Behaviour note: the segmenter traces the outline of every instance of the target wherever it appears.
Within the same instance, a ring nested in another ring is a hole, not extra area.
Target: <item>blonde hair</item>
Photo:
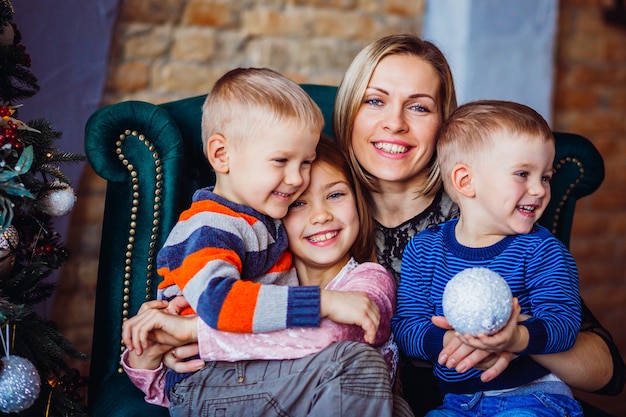
[[[374,233],[374,223],[367,200],[364,197],[363,187],[356,177],[351,166],[343,153],[338,150],[336,141],[327,136],[322,134],[316,150],[316,158],[313,163],[315,165],[323,163],[338,171],[344,176],[353,192],[359,221],[359,231],[350,251],[351,256],[359,263],[376,261]]]
[[[537,136],[542,138],[546,141],[555,141],[552,131],[545,119],[537,112],[528,106],[510,101],[494,100],[479,100],[460,105],[442,125],[437,142],[437,161],[443,178],[444,186],[450,195],[452,192],[452,187],[450,175],[456,164],[469,161],[475,156],[489,148],[493,141],[496,134],[504,132],[509,137],[524,135]]]
[[[364,170],[358,161],[351,145],[354,120],[361,105],[366,90],[373,73],[381,60],[387,56],[396,55],[405,55],[418,57],[432,65],[439,77],[439,88],[435,98],[442,120],[446,119],[457,106],[454,84],[451,70],[445,57],[437,46],[412,34],[396,34],[383,37],[371,43],[359,52],[348,68],[338,89],[334,110],[333,125],[334,135],[343,150],[346,154],[360,182],[364,184],[370,192],[378,190],[373,176]],[[429,177],[427,183],[416,192],[423,195],[427,195],[438,191],[441,185],[441,177],[433,154],[429,169]]]
[[[321,111],[317,105],[299,85],[282,74],[267,68],[239,68],[229,71],[217,80],[202,107],[202,138],[205,149],[208,138],[215,134],[221,134],[229,139],[240,141],[247,137],[254,138],[254,132],[259,128],[271,128],[279,123],[295,123],[304,130],[319,134],[324,126],[324,119]]]

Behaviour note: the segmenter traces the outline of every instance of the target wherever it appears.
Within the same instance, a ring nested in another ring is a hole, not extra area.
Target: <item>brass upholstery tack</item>
[[[554,234],[556,234],[556,230],[561,213],[561,209],[570,197],[571,190],[575,188],[580,182],[584,178],[585,171],[581,161],[576,158],[571,157],[567,157],[560,160],[555,166],[555,174],[566,164],[573,163],[578,167],[579,171],[579,175],[577,179],[573,183],[569,184],[568,188],[562,198],[559,202],[554,215],[551,231]]]

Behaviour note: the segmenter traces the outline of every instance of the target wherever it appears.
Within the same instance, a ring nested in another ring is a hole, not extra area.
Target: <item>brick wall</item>
[[[110,103],[130,99],[141,99],[158,103],[208,92],[217,78],[230,69],[243,66],[267,66],[282,72],[298,82],[326,84],[338,84],[347,65],[364,44],[383,35],[397,31],[420,32],[424,4],[423,0],[292,0],[233,1],[221,0],[124,0],[122,4],[121,15],[115,31],[105,103]]]
[[[561,0],[557,46],[554,112],[554,129],[579,133],[593,141],[605,161],[605,180],[598,191],[578,203],[572,232],[571,249],[579,268],[581,291],[586,302],[602,324],[610,330],[622,352],[622,356],[626,358],[626,260],[626,26],[618,27],[607,24],[603,18],[603,9],[611,6],[612,2],[597,0]],[[606,404],[616,416],[626,416],[626,392],[616,398],[587,395],[583,396],[598,404]]]
[[[103,104],[135,99],[159,103],[206,93],[217,78],[229,69],[240,66],[269,66],[282,72],[299,82],[337,84],[350,61],[365,43],[388,33],[405,31],[420,33],[425,0],[253,0],[233,2],[226,0],[123,0],[112,46],[107,87]],[[599,149],[606,162],[606,179],[599,191],[578,203],[571,248],[580,269],[582,291],[586,301],[601,321],[612,332],[626,357],[626,243],[626,47],[626,29],[609,26],[602,20],[602,9],[609,3],[599,0],[560,0],[560,9],[554,113],[555,130],[572,131],[589,137]],[[79,349],[89,353],[91,344],[91,327],[104,188],[101,180],[87,166],[77,189],[78,201],[72,214],[72,223],[67,240],[73,257],[63,271],[51,317]],[[626,394],[616,398],[587,395],[589,400],[619,415],[626,415]],[[88,372],[88,363],[75,364],[85,376]]]

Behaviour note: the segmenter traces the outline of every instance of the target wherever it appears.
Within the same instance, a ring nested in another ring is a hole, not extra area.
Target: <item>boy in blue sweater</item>
[[[399,347],[407,356],[431,361],[445,397],[443,405],[426,416],[491,415],[505,416],[536,415],[583,415],[568,386],[533,360],[530,355],[552,353],[567,350],[574,344],[581,318],[577,271],[573,258],[564,245],[537,223],[550,200],[550,182],[555,151],[555,142],[548,124],[537,112],[521,104],[496,100],[471,102],[459,107],[443,124],[437,144],[437,157],[446,191],[460,207],[460,217],[426,230],[409,242],[403,254],[396,315],[391,324]],[[443,317],[442,298],[446,283],[460,271],[475,267],[488,268],[500,274],[508,282],[514,297],[513,312],[505,327],[493,335],[461,335],[434,325]],[[499,377],[483,382],[480,369],[473,368],[461,373],[446,364],[447,358],[441,352],[456,337],[468,349],[484,350],[498,354],[509,352],[517,356]]]

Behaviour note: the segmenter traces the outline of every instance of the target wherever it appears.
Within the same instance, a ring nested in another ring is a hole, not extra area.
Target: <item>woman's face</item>
[[[390,55],[381,60],[373,73],[354,121],[352,140],[352,145],[356,158],[365,170],[382,182],[421,182],[426,180],[430,161],[435,151],[435,136],[442,122],[437,95],[440,85],[438,76],[431,64],[419,57],[408,55]]]

